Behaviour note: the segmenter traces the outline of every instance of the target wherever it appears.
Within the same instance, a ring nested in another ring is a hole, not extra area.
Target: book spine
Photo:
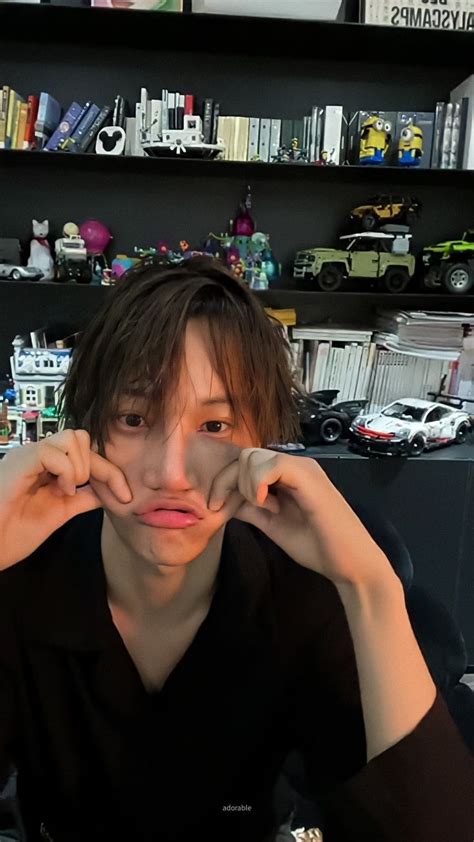
[[[343,107],[337,106],[325,106],[324,122],[323,151],[327,153],[328,161],[337,165],[340,164]]]
[[[6,127],[5,144],[5,149],[12,149],[13,129],[13,125],[16,108],[16,104],[18,97],[17,93],[13,90],[11,88],[9,92]]]
[[[250,118],[249,137],[248,152],[247,159],[251,161],[257,158],[259,150],[259,142],[260,122],[260,118]]]
[[[63,148],[70,152],[76,153],[80,151],[80,147],[83,139],[87,134],[97,118],[100,112],[99,107],[92,102],[88,110],[69,137],[64,141],[62,148]]]
[[[442,131],[444,120],[444,116],[446,103],[440,101],[436,103],[433,143],[431,161],[431,168],[439,168],[440,164],[440,159],[442,136]]]
[[[83,137],[78,145],[77,152],[86,152],[90,151],[90,147],[92,146],[99,131],[106,123],[112,112],[111,106],[104,106],[99,113],[87,133]]]
[[[169,93],[167,89],[162,89],[162,132],[168,131],[171,128],[169,122],[169,105],[168,101]]]
[[[28,102],[19,102],[19,109],[18,124],[17,131],[15,139],[15,149],[23,150],[28,116]]]
[[[186,94],[185,97],[185,115],[194,115],[195,100],[194,95],[190,94]]]
[[[151,99],[150,122],[150,142],[153,143],[161,142],[162,134],[162,100]]]
[[[447,103],[445,111],[443,128],[442,133],[440,163],[440,169],[449,169],[453,121],[453,103]]]
[[[460,125],[459,141],[457,161],[457,168],[461,169],[465,168],[466,149],[467,129],[469,106],[469,98],[463,97],[461,102]]]
[[[21,100],[18,95],[14,105],[13,120],[11,130],[11,149],[18,149],[18,137],[20,118]]]
[[[461,105],[459,102],[453,104],[453,118],[451,140],[449,154],[449,169],[457,169],[458,152],[460,139]]]
[[[185,102],[185,95],[179,94],[177,104],[177,125],[178,129],[184,129]]]
[[[203,117],[203,126],[204,144],[210,144],[212,139],[213,117],[213,109],[214,103],[212,99],[208,98],[204,100]]]
[[[314,162],[318,160],[316,156],[317,125],[318,124],[319,110],[318,106],[313,106],[312,108],[310,129],[309,158],[310,162]]]
[[[281,126],[282,122],[281,119],[275,118],[271,119],[270,144],[269,160],[272,161],[272,159],[278,155],[278,149],[280,148],[281,136]]]
[[[268,162],[270,155],[271,124],[271,120],[262,118],[260,124],[259,152],[259,156],[262,161]]]
[[[64,117],[55,131],[47,142],[45,147],[47,151],[57,151],[60,147],[61,142],[73,131],[77,123],[83,112],[83,108],[76,102],[73,102],[70,106]]]
[[[28,98],[28,111],[23,148],[26,149],[30,149],[34,148],[35,142],[35,126],[37,118],[39,105],[39,97],[31,94]]]
[[[213,106],[212,128],[211,137],[211,143],[216,144],[218,140],[218,130],[220,111],[220,103],[215,102]]]
[[[174,130],[177,128],[176,123],[176,93],[172,92],[168,94],[168,122],[169,130]],[[142,115],[143,113],[143,103],[142,105]]]
[[[3,86],[0,90],[0,149],[6,148],[5,147],[8,109],[9,95],[10,90],[8,86]]]

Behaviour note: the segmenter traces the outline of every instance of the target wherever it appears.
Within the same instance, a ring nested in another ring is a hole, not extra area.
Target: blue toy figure
[[[369,165],[379,165],[384,163],[391,141],[392,126],[390,122],[384,120],[378,115],[371,115],[362,125],[360,141],[360,151],[359,158],[360,164]]]
[[[398,161],[400,166],[414,167],[420,165],[424,150],[424,139],[423,130],[412,123],[403,128],[400,134],[398,150]]]

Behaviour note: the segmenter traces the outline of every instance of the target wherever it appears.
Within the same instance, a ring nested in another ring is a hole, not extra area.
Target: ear
[[[38,223],[36,219],[33,219],[32,221],[32,225],[34,226],[38,225]]]

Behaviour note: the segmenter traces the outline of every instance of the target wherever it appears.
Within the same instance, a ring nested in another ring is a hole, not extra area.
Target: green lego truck
[[[444,287],[450,292],[456,294],[465,294],[470,291],[474,283],[474,230],[470,229],[465,232],[462,239],[443,242],[423,248],[424,280],[425,285],[430,289]]]
[[[312,278],[322,291],[337,291],[346,279],[377,279],[389,293],[400,293],[404,291],[414,276],[416,263],[414,256],[410,252],[411,233],[394,231],[390,233],[384,232],[367,232],[342,236],[340,240],[344,247],[340,249],[321,248],[305,249],[297,253],[294,265],[294,277],[298,279]]]

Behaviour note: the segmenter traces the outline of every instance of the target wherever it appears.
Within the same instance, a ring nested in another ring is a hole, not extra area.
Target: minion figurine
[[[422,129],[411,122],[401,130],[398,148],[398,159],[399,165],[403,166],[412,167],[420,165],[424,150],[424,137]]]
[[[375,165],[383,164],[391,142],[392,126],[390,122],[384,120],[378,115],[371,115],[362,125],[360,141],[360,149],[359,160],[360,164]]]

